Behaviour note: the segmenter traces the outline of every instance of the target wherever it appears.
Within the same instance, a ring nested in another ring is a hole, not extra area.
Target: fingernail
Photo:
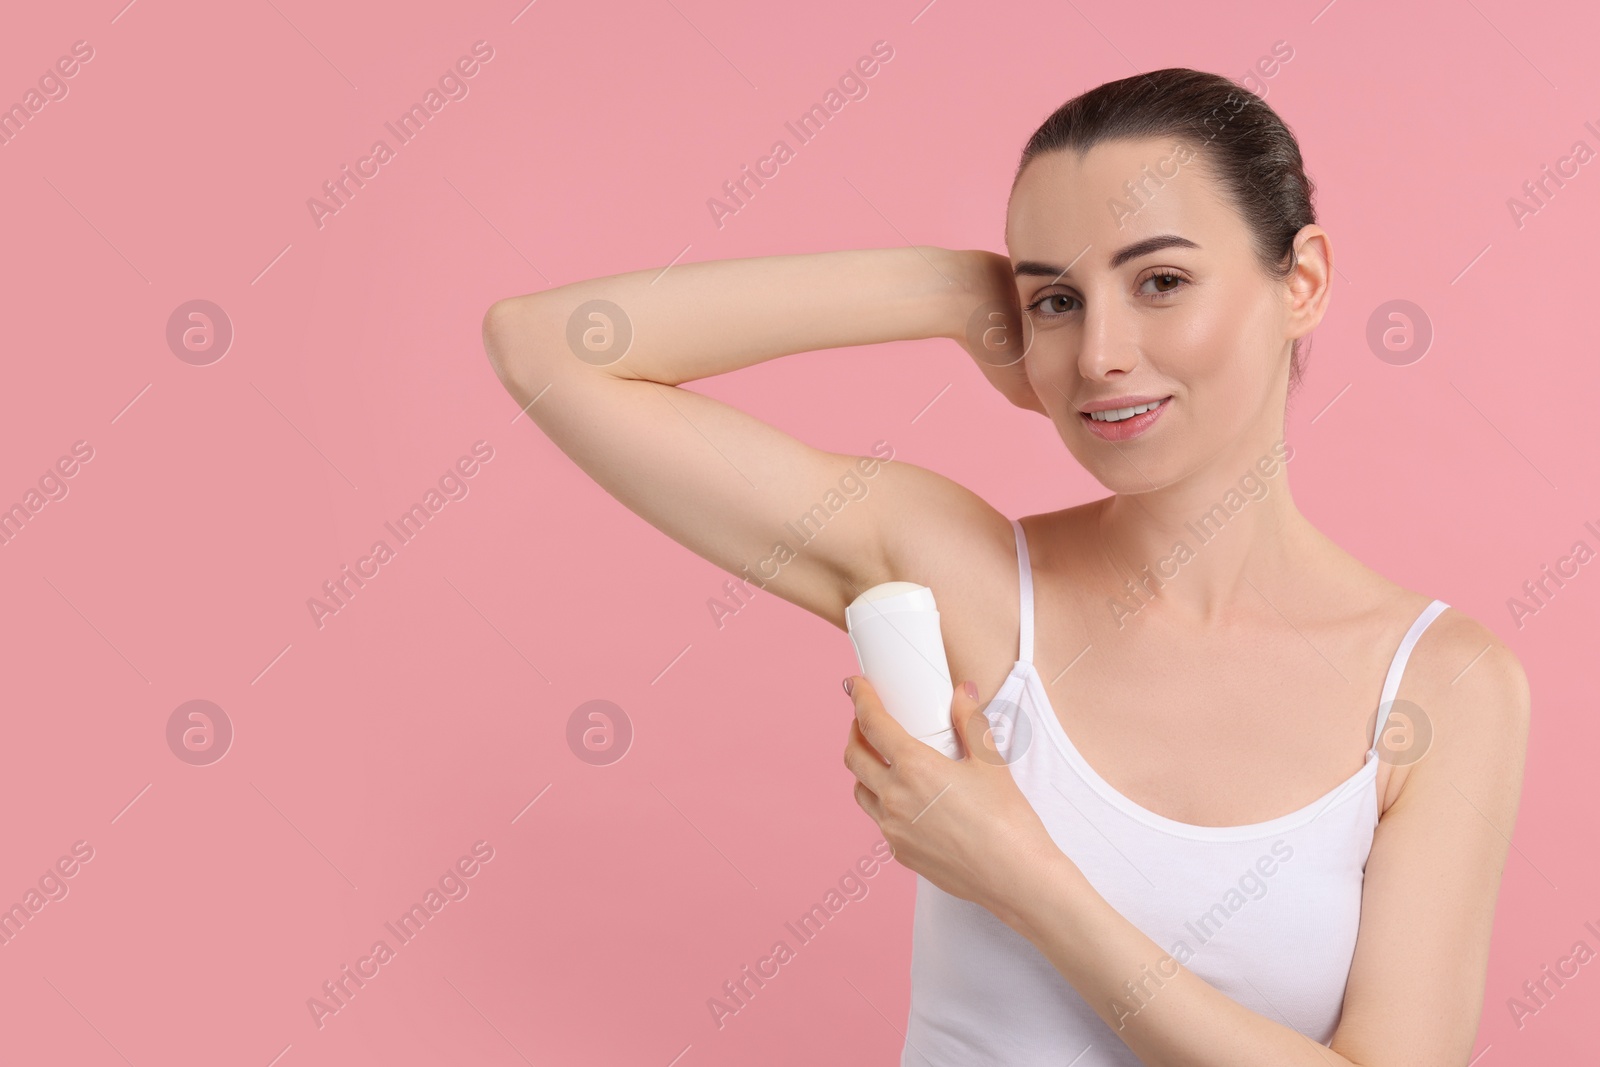
[[[852,681],[850,677],[843,678],[843,689],[848,696],[852,693]]]
[[[978,691],[974,681],[968,680],[963,683],[962,687],[964,692],[969,699],[976,701],[978,698]]]

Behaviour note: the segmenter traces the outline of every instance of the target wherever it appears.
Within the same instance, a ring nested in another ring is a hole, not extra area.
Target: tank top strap
[[[1033,634],[1034,612],[1032,572],[1025,533],[1019,518],[1012,521],[1016,541],[1019,576],[1019,661],[1031,663],[1033,652]]]
[[[1378,713],[1369,754],[1376,752],[1387,719],[1394,702],[1407,663],[1412,650],[1424,631],[1449,605],[1441,600],[1435,599],[1423,610],[1404,636],[1392,660],[1381,692]]]

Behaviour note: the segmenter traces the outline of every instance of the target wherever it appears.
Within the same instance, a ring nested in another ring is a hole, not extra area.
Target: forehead
[[[1209,252],[1228,253],[1242,250],[1248,237],[1236,212],[1223,198],[1191,143],[1186,153],[1176,137],[1102,142],[1080,158],[1075,150],[1053,152],[1034,158],[1017,182],[1007,210],[1006,242],[1013,260],[1040,260],[1065,266],[1081,255],[1072,272],[1105,268],[1114,251],[1141,239],[1163,234],[1180,234]]]

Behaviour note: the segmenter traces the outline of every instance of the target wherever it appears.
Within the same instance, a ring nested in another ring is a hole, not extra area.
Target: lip
[[[1103,401],[1095,401],[1082,406],[1079,410],[1084,413],[1098,412],[1142,405],[1168,399],[1167,395],[1140,395],[1118,397]]]
[[[1170,397],[1140,398],[1122,399],[1112,402],[1097,402],[1088,406],[1080,415],[1090,432],[1101,439],[1114,442],[1125,441],[1141,435],[1156,423],[1169,405]],[[1163,401],[1154,409],[1114,423],[1098,421],[1091,418],[1089,411],[1101,411],[1159,401]]]

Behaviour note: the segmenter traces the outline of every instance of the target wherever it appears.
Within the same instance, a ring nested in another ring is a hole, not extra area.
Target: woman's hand
[[[859,805],[875,820],[898,861],[948,893],[975,902],[1010,924],[1024,902],[1019,898],[1052,864],[1064,858],[1043,824],[1014,781],[1006,761],[993,744],[989,721],[965,683],[957,687],[951,713],[966,750],[966,759],[955,761],[913,737],[887,712],[869,682],[858,674],[847,678],[855,711],[844,756],[845,765],[856,777],[855,797]]]
[[[1015,406],[1048,415],[1028,378],[1024,358],[1033,341],[1032,322],[1022,313],[1009,258],[983,250],[968,250],[954,253],[961,265],[964,310],[963,331],[956,339],[973,358],[987,379]]]

